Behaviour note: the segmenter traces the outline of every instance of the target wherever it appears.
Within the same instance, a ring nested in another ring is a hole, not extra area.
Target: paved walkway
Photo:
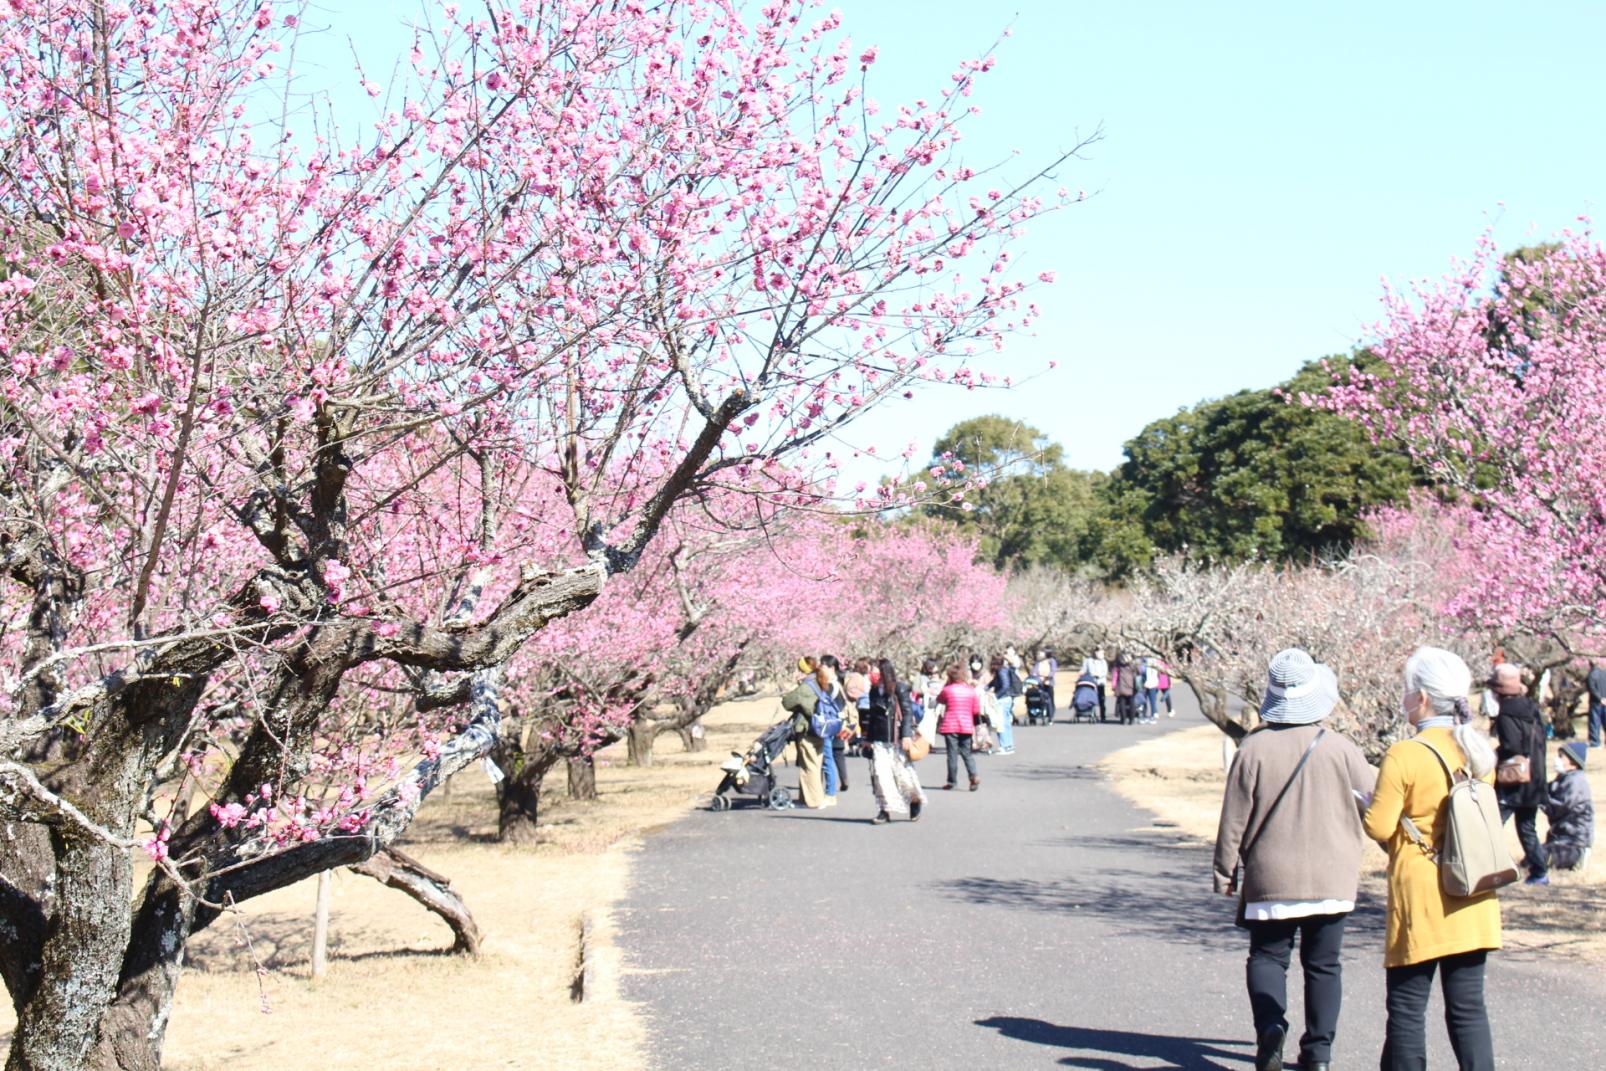
[[[1247,1000],[1241,987],[1246,940],[1232,925],[1230,902],[1209,893],[1209,852],[1162,830],[1116,795],[1090,765],[1114,749],[1200,722],[1192,708],[1155,727],[1072,724],[1016,728],[1016,755],[981,759],[981,791],[937,792],[920,823],[875,827],[865,761],[850,765],[851,789],[827,811],[695,813],[650,839],[637,861],[620,937],[632,969],[624,993],[647,1007],[657,1071],[749,1071],[753,1068],[907,1069],[1127,1068],[1242,1069],[1252,1066]],[[1606,1051],[1606,986],[1598,969],[1505,954],[1491,966],[1490,999],[1502,1068],[1596,1069]],[[1335,1067],[1376,1067],[1383,1025],[1381,905],[1364,903],[1351,923],[1346,998]],[[1430,1016],[1433,1067],[1453,1068],[1436,997]],[[941,789],[945,759],[939,751],[919,765],[927,789]],[[1300,1008],[1297,969],[1291,972],[1291,1007]]]

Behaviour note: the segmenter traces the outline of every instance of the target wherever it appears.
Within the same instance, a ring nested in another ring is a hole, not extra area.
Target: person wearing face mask
[[[1494,1071],[1493,1041],[1483,988],[1488,953],[1502,946],[1500,906],[1494,890],[1467,897],[1452,897],[1442,890],[1437,862],[1411,838],[1401,819],[1408,817],[1427,844],[1443,843],[1439,826],[1451,788],[1444,767],[1492,784],[1496,759],[1489,741],[1472,724],[1468,698],[1473,676],[1463,660],[1448,650],[1423,646],[1410,657],[1405,666],[1403,712],[1416,734],[1391,746],[1382,761],[1376,790],[1363,818],[1367,834],[1389,853],[1386,954],[1387,1024],[1381,1064],[1383,1071],[1415,1071],[1426,1067],[1426,1011],[1435,974],[1439,974],[1452,1046],[1462,1071]]]

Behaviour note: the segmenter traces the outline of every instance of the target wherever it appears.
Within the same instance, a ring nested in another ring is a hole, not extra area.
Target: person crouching
[[[1558,775],[1548,786],[1549,802],[1544,805],[1549,827],[1544,845],[1548,865],[1554,869],[1576,869],[1584,866],[1593,843],[1594,813],[1591,789],[1584,772],[1589,749],[1581,742],[1568,742],[1559,748],[1557,754]]]

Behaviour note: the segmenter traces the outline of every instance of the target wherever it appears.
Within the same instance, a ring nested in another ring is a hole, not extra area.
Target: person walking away
[[[1102,648],[1097,648],[1091,657],[1085,658],[1078,674],[1086,674],[1094,680],[1097,686],[1099,705],[1099,721],[1105,721],[1108,715],[1107,690],[1110,668]]]
[[[935,659],[927,658],[922,661],[919,672],[915,679],[914,691],[917,699],[928,709],[934,708],[937,696],[946,682],[939,664]]]
[[[1439,648],[1420,647],[1405,665],[1403,711],[1416,736],[1395,743],[1383,757],[1375,793],[1363,818],[1366,833],[1388,852],[1388,899],[1385,953],[1387,1021],[1381,1071],[1419,1071],[1426,1068],[1426,1013],[1435,973],[1440,976],[1451,1043],[1462,1071],[1494,1071],[1493,1041],[1484,995],[1487,955],[1502,944],[1499,902],[1494,890],[1456,898],[1443,892],[1437,860],[1411,837],[1403,820],[1408,818],[1424,843],[1443,846],[1444,830],[1440,827],[1452,784],[1445,767],[1463,776],[1492,783],[1496,759],[1487,739],[1471,725],[1471,671],[1457,655]]]
[[[1157,668],[1157,683],[1161,699],[1165,706],[1168,718],[1174,718],[1174,708],[1171,693],[1171,679],[1167,663],[1163,660],[1159,660]]]
[[[938,732],[945,740],[947,759],[947,780],[943,789],[950,790],[955,787],[959,762],[962,758],[968,774],[971,791],[977,791],[979,784],[972,748],[976,717],[980,707],[980,698],[977,688],[967,681],[964,667],[953,663],[946,672],[946,683],[937,698],[939,715]]]
[[[1497,789],[1502,819],[1508,821],[1514,817],[1518,837],[1523,849],[1528,885],[1549,885],[1544,855],[1537,829],[1537,814],[1547,800],[1545,738],[1540,708],[1524,694],[1520,667],[1505,662],[1496,667],[1492,687],[1499,699],[1499,712],[1494,724],[1497,741],[1497,771],[1518,770],[1524,760],[1527,764],[1526,776],[1518,781],[1513,773],[1497,772]]]
[[[1055,696],[1055,680],[1059,669],[1050,649],[1040,649],[1038,653],[1037,661],[1034,667],[1034,672],[1039,682],[1039,687],[1044,691],[1044,695],[1051,723],[1057,711]]]
[[[1160,682],[1160,676],[1157,659],[1146,659],[1143,664],[1143,675],[1142,684],[1147,712],[1147,718],[1150,723],[1157,722],[1159,710]]]
[[[1548,802],[1544,806],[1549,825],[1544,847],[1548,867],[1554,869],[1582,869],[1586,864],[1593,840],[1594,814],[1591,788],[1583,770],[1588,758],[1588,747],[1581,742],[1572,741],[1562,745],[1557,752],[1557,776],[1547,787]]]
[[[1588,746],[1592,748],[1601,747],[1606,738],[1606,669],[1603,669],[1599,661],[1592,661],[1590,670],[1586,678],[1586,687],[1589,699],[1588,728]]]
[[[926,798],[917,774],[908,758],[908,751],[918,728],[912,689],[898,679],[891,661],[883,659],[879,664],[878,679],[869,692],[869,703],[861,718],[861,731],[869,746],[872,790],[879,807],[872,824],[886,824],[893,814],[908,814],[911,821],[919,821]]]
[[[1136,686],[1135,667],[1129,662],[1126,653],[1118,653],[1111,668],[1114,678],[1114,685],[1116,697],[1116,714],[1118,722],[1124,725],[1132,725],[1136,719],[1135,702]]]
[[[1014,753],[1013,740],[1014,708],[1016,697],[1024,691],[1019,673],[1006,657],[995,655],[991,661],[991,674],[988,686],[997,702],[999,710],[998,723],[995,727],[998,738],[997,754],[1009,755]]]
[[[796,746],[799,772],[799,790],[804,807],[816,809],[826,806],[823,780],[823,739],[813,729],[813,716],[817,707],[816,693],[811,683],[818,668],[818,660],[805,655],[799,662],[797,668],[803,674],[796,687],[782,698],[782,708],[793,716],[794,724],[793,740]]]
[[[1292,647],[1273,656],[1260,714],[1262,725],[1246,737],[1229,771],[1214,856],[1215,891],[1240,898],[1242,924],[1250,934],[1246,978],[1257,1043],[1256,1071],[1281,1071],[1287,1023],[1287,972],[1297,937],[1304,980],[1305,1013],[1299,1068],[1327,1071],[1338,1024],[1342,993],[1341,954],[1346,922],[1355,905],[1365,839],[1356,797],[1371,795],[1377,776],[1357,747],[1343,735],[1320,726],[1338,704],[1337,680],[1329,667],[1315,663],[1305,651]]]

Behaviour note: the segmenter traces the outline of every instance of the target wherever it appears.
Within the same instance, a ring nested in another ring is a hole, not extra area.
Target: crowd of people
[[[882,825],[898,814],[917,821],[927,800],[911,765],[940,740],[947,755],[947,791],[957,787],[962,764],[970,792],[980,789],[977,754],[1008,756],[1015,753],[1014,728],[1029,696],[1032,704],[1044,703],[1052,721],[1058,663],[1051,651],[1042,649],[1029,667],[1012,645],[988,658],[976,652],[945,663],[928,658],[907,679],[890,660],[862,658],[848,664],[834,655],[804,656],[798,663],[800,680],[781,702],[793,720],[802,804],[809,808],[832,808],[849,785],[847,758],[857,753],[869,760],[870,786],[879,807],[873,822]]]
[[[1581,742],[1562,743],[1556,755],[1558,777],[1546,783],[1546,746],[1537,706],[1527,698],[1517,666],[1497,665],[1488,686],[1498,698],[1493,741],[1473,723],[1473,675],[1464,661],[1450,651],[1424,646],[1403,667],[1403,712],[1414,735],[1393,745],[1375,770],[1348,738],[1321,726],[1340,701],[1335,675],[1300,649],[1284,650],[1271,659],[1259,727],[1245,738],[1229,771],[1214,857],[1216,889],[1238,900],[1238,921],[1250,938],[1246,978],[1256,1039],[1255,1071],[1282,1071],[1287,1031],[1286,973],[1297,941],[1305,983],[1305,1012],[1298,1067],[1308,1071],[1329,1069],[1341,1002],[1342,946],[1346,921],[1355,905],[1364,840],[1370,837],[1387,851],[1386,1024],[1381,1066],[1387,1071],[1426,1068],[1426,1010],[1434,978],[1439,978],[1452,1048],[1463,1071],[1492,1071],[1495,1064],[1484,986],[1488,954],[1502,946],[1498,888],[1521,875],[1504,844],[1504,822],[1515,819],[1529,885],[1547,885],[1549,868],[1584,866],[1593,838],[1593,804],[1583,771],[1589,748]],[[1542,809],[1550,820],[1549,836],[1540,843],[1535,816]]]
[[[1078,690],[1087,684],[1097,696],[1098,721],[1106,721],[1109,715],[1109,694],[1114,691],[1116,720],[1125,725],[1157,723],[1162,705],[1168,717],[1175,717],[1170,669],[1161,658],[1141,656],[1134,657],[1123,651],[1117,653],[1113,661],[1107,660],[1104,649],[1098,648],[1082,662],[1077,681]]]
[[[802,801],[805,808],[832,808],[849,785],[848,759],[856,754],[870,760],[870,786],[880,808],[873,822],[882,824],[901,814],[917,821],[926,801],[911,764],[940,741],[947,759],[946,791],[960,786],[961,765],[969,791],[980,789],[977,755],[1012,756],[1015,752],[1015,727],[1021,719],[1051,725],[1060,709],[1055,684],[1060,668],[1052,649],[1039,649],[1030,664],[1012,645],[989,656],[974,651],[947,662],[928,658],[907,677],[887,659],[860,658],[849,663],[834,655],[804,656],[798,663],[799,681],[781,700],[792,721]],[[1162,709],[1174,718],[1169,668],[1159,658],[1133,658],[1122,652],[1109,662],[1100,648],[1082,661],[1071,703],[1090,719],[1110,720],[1109,693],[1115,694],[1115,720],[1128,724],[1157,722]]]

